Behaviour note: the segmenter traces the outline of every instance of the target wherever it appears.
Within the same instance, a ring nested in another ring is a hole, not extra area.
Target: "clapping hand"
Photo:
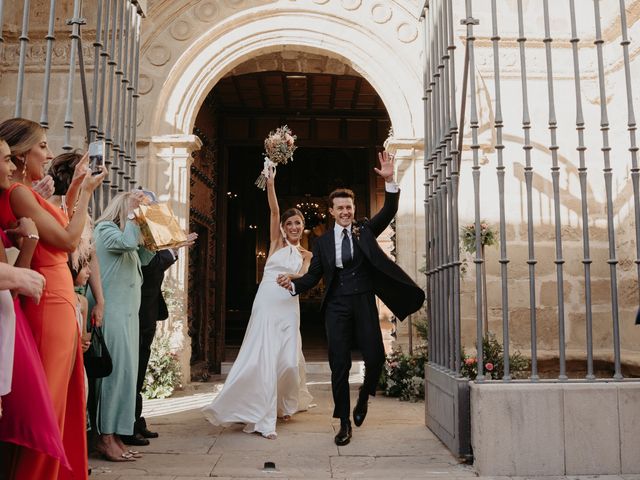
[[[49,199],[53,195],[54,191],[54,182],[53,178],[49,175],[45,175],[42,179],[36,182],[32,186],[33,190],[40,195],[43,199]]]
[[[384,151],[377,154],[380,162],[380,168],[374,168],[374,171],[383,178],[385,179],[385,182],[392,182],[394,173],[394,155],[388,153],[388,152]]]

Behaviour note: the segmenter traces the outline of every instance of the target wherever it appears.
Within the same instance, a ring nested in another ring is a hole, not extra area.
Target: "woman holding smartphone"
[[[85,479],[88,473],[86,436],[84,378],[80,339],[75,310],[76,298],[70,271],[67,264],[68,254],[77,248],[86,222],[89,202],[93,192],[102,182],[107,172],[94,176],[84,174],[75,208],[76,212],[71,219],[60,209],[49,203],[32,189],[31,185],[45,176],[44,167],[53,157],[47,142],[46,132],[38,123],[20,118],[15,118],[0,123],[0,135],[9,145],[12,161],[17,168],[12,177],[13,183],[0,192],[0,228],[12,229],[21,217],[32,218],[37,228],[39,240],[32,258],[31,267],[45,277],[46,283],[43,296],[39,304],[26,299],[23,306],[41,358],[67,457],[71,466],[73,479]],[[61,470],[59,461],[40,453],[24,450],[18,459],[16,477],[44,480],[69,477],[68,472]]]

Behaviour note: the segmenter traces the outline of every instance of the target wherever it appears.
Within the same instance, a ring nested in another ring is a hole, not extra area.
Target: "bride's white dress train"
[[[274,253],[266,262],[264,274],[254,301],[248,326],[238,355],[229,373],[222,390],[211,404],[201,409],[206,417],[214,426],[232,423],[246,423],[245,432],[259,432],[264,436],[275,434],[277,417],[290,416],[299,411],[307,410],[312,399],[306,385],[305,361],[301,350],[299,299],[277,284],[276,279],[280,273],[298,273],[303,261],[300,252],[288,244]]]

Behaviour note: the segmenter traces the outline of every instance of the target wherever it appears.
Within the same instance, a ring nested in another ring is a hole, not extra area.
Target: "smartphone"
[[[106,148],[105,140],[97,140],[89,143],[89,165],[93,176],[101,173],[101,167],[104,163],[104,156]]]

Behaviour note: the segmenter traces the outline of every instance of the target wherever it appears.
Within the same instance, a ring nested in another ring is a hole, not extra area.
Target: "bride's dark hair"
[[[299,216],[302,220],[303,225],[304,227],[305,219],[304,221],[304,216],[300,210],[296,208],[291,208],[283,212],[280,218],[280,224],[283,225],[290,218],[294,216]]]

